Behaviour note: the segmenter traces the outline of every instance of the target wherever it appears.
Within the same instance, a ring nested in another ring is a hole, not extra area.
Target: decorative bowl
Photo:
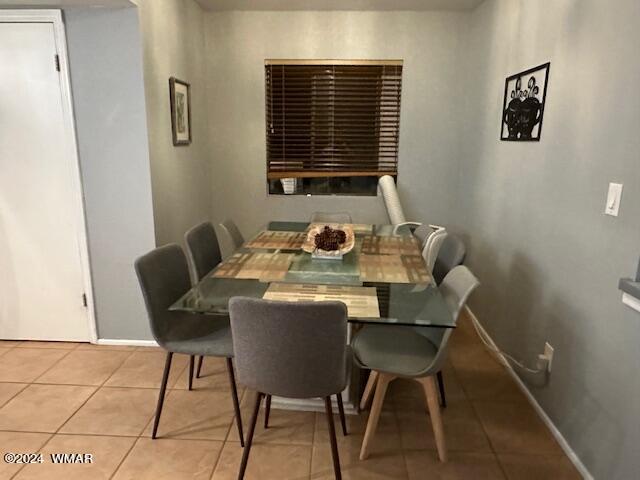
[[[355,244],[355,236],[351,225],[328,223],[316,223],[309,226],[306,238],[302,246],[302,250],[313,255],[314,258],[333,259],[342,259],[343,255],[347,253],[353,249]],[[344,241],[337,250],[325,250],[315,247],[315,237],[324,230],[325,226],[329,226],[332,230],[340,230],[344,231],[346,237]]]

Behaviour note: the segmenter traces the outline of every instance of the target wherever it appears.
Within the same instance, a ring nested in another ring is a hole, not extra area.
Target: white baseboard
[[[522,380],[516,373],[510,364],[504,356],[500,354],[496,354],[500,360],[539,416],[545,424],[570,460],[585,480],[593,480],[593,476],[590,473],[564,437],[537,401],[531,392]],[[466,306],[466,312],[469,316],[477,325],[493,348],[499,349],[492,338],[486,331],[473,312]]]
[[[153,340],[139,340],[117,339],[98,339],[96,344],[100,345],[121,346],[133,346],[154,347],[158,346],[157,342]]]

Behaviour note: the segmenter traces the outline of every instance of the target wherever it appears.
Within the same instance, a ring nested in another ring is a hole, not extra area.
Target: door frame
[[[61,10],[51,9],[26,9],[24,10],[0,10],[0,23],[49,23],[53,24],[55,46],[59,60],[59,71],[62,102],[63,118],[65,134],[64,140],[67,157],[71,163],[71,186],[75,198],[77,225],[76,237],[78,246],[84,292],[86,296],[87,330],[89,336],[88,341],[95,344],[98,338],[90,263],[84,199],[73,109],[65,28]],[[52,59],[52,69],[54,66],[54,59]],[[83,301],[80,296],[77,301]]]

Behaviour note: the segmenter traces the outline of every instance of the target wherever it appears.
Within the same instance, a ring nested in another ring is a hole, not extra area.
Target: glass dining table
[[[455,322],[441,294],[424,266],[417,241],[407,227],[395,228],[391,225],[350,225],[355,237],[354,248],[339,260],[318,258],[300,248],[310,227],[310,223],[274,221],[270,223],[219,265],[173,305],[169,309],[212,315],[228,315],[228,300],[235,296],[295,301],[306,300],[341,300],[348,306],[348,323],[395,325],[411,327],[455,328]]]

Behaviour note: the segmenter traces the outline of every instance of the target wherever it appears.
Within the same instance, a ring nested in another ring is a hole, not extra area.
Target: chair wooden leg
[[[325,403],[326,416],[328,422],[330,442],[333,462],[334,471],[334,475],[336,480],[341,480],[341,470],[336,435],[331,402],[331,396],[324,397]]]
[[[270,416],[271,400],[272,399],[271,395],[267,394],[266,396],[265,403],[265,409],[264,428],[266,429],[268,428],[269,416]]]
[[[191,354],[190,358],[189,369],[188,390],[191,391],[192,389],[194,370],[194,366],[195,356]]]
[[[341,424],[344,437],[348,435],[344,410],[343,402],[341,392],[336,395],[338,407]]]
[[[236,385],[232,359],[230,358],[226,358],[227,369],[232,393],[232,398],[234,406],[234,410],[238,433],[240,441],[240,445],[244,448],[244,438],[239,399]]]
[[[159,422],[163,406],[166,389],[172,360],[173,352],[167,352],[164,371],[163,374],[161,386],[159,394],[152,433],[152,439],[156,438]]]
[[[367,406],[371,399],[375,390],[376,383],[378,378],[378,372],[372,370],[370,373],[363,395],[361,399],[360,406],[360,410],[363,410],[367,408]]]
[[[442,371],[437,372],[437,379],[439,392],[440,400],[440,404],[442,408],[446,408],[446,403],[445,390],[443,376]]]
[[[436,383],[433,375],[428,377],[421,378],[417,380],[422,384],[425,394],[429,410],[430,418],[433,430],[439,458],[441,462],[447,462],[447,454],[445,436],[438,398]]]
[[[245,446],[244,446],[242,459],[238,476],[238,480],[243,480],[247,465],[250,451],[254,434],[256,424],[259,413],[263,393],[257,392],[255,404],[254,409],[249,427],[247,441]]]
[[[199,356],[197,368],[196,373],[196,378],[200,378],[201,374],[201,370],[203,363],[203,356]]]
[[[374,397],[361,449],[360,456],[360,460],[365,460],[369,455],[369,445],[376,431],[384,399],[388,385],[395,377],[389,374],[379,373]]]

